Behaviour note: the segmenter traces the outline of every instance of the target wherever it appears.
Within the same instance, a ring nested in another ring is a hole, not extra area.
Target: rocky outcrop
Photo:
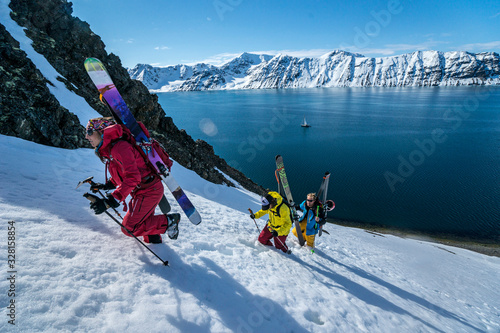
[[[61,106],[58,101],[50,92],[47,86],[48,82],[23,51],[19,49],[19,43],[13,39],[2,24],[0,24],[0,57],[2,61],[0,65],[0,134],[15,136],[27,140],[47,145],[65,148],[75,148],[84,146],[88,143],[84,139],[82,128],[77,117]]]
[[[456,52],[422,51],[391,57],[373,58],[342,51],[334,51],[317,58],[299,58],[285,55],[269,56],[245,53],[228,63],[220,67],[198,64],[192,67],[183,65],[183,77],[170,76],[176,66],[160,68],[144,65],[138,65],[129,71],[130,77],[142,80],[151,91],[187,91],[237,89],[269,89],[331,87],[377,87],[426,86],[487,85],[500,84],[500,58],[497,53],[489,52],[480,53]]]
[[[137,119],[144,122],[154,137],[164,144],[173,159],[196,172],[205,179],[215,183],[233,185],[219,170],[236,180],[244,187],[256,193],[263,190],[240,172],[232,168],[222,159],[214,154],[213,148],[207,143],[200,140],[194,141],[185,131],[179,130],[157,102],[157,96],[151,95],[146,87],[139,81],[131,79],[116,55],[107,53],[100,37],[94,34],[87,23],[72,16],[72,4],[64,0],[12,0],[9,6],[12,10],[11,17],[21,26],[26,27],[26,35],[33,41],[32,45],[36,52],[42,54],[61,76],[60,80],[65,83],[68,89],[83,97],[96,110],[103,115],[109,116],[109,112],[99,100],[98,95],[83,66],[84,60],[90,56],[98,58],[105,64],[117,87]],[[2,134],[14,135],[37,142],[59,147],[70,148],[82,147],[86,145],[83,135],[83,128],[74,114],[60,106],[57,100],[50,93],[46,86],[47,81],[26,56],[9,34],[3,29],[0,50],[3,59],[9,59],[5,66],[2,62],[0,69],[1,89],[1,99],[2,107],[0,121],[4,124],[8,124]],[[12,98],[12,91],[16,91],[16,95]]]

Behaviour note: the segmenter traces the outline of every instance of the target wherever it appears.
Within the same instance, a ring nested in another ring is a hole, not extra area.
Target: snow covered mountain
[[[156,67],[140,64],[128,70],[130,77],[143,82],[152,92],[169,91],[183,91],[241,89],[311,88],[316,87],[357,87],[380,86],[446,86],[480,84],[500,84],[500,56],[496,53],[488,52],[482,53],[422,51],[390,57],[370,58],[361,55],[337,50],[317,58],[300,58],[284,55],[269,56],[245,53],[220,67],[203,64],[197,64],[193,66],[181,65],[165,67]]]
[[[227,89],[231,87],[235,87],[238,82],[245,79],[248,70],[252,67],[272,59],[273,56],[244,53],[238,57],[219,67],[202,63],[191,66],[187,65],[181,65],[165,67],[154,67],[150,65],[141,64],[128,71],[132,79],[136,79],[141,81],[151,90],[164,90],[168,91],[179,90],[194,90],[221,89]],[[198,85],[201,89],[195,89]],[[192,87],[192,89],[187,88]]]

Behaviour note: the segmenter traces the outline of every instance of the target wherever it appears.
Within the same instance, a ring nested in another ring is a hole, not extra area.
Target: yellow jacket
[[[290,208],[283,202],[283,198],[276,192],[269,192],[269,194],[277,200],[276,206],[267,210],[260,210],[254,214],[256,219],[257,219],[267,214],[269,215],[269,219],[268,226],[272,229],[277,231],[279,236],[287,235],[289,234],[292,223],[290,216]]]

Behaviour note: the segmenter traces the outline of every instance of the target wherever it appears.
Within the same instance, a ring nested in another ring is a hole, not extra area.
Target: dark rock
[[[77,117],[59,104],[56,98],[51,94],[47,85],[47,81],[27,56],[25,52],[19,49],[19,43],[12,38],[3,25],[0,24],[0,57],[2,61],[0,68],[0,133],[47,145],[65,148],[75,148],[87,146],[81,126]]]

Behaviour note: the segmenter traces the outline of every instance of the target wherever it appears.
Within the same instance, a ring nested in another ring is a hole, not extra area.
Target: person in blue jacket
[[[314,248],[315,236],[319,231],[320,226],[326,222],[325,217],[325,210],[322,205],[319,201],[315,193],[311,193],[307,195],[307,199],[303,202],[296,208],[304,213],[299,220],[301,231],[309,249],[314,253]],[[297,232],[295,228],[292,231],[295,236],[297,236]]]

